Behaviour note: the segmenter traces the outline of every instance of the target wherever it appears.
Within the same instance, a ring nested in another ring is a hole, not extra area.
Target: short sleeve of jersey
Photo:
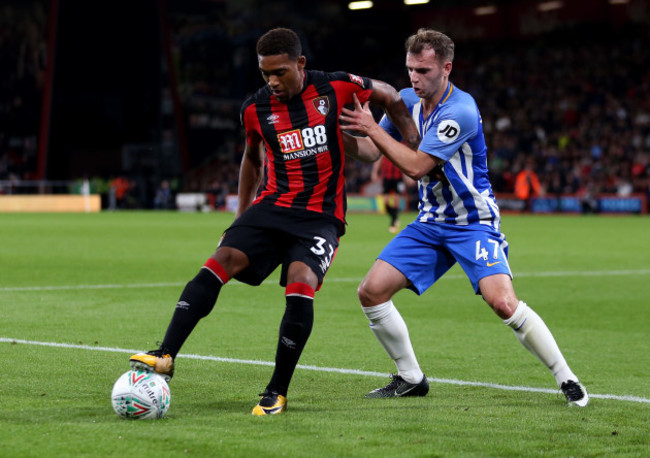
[[[420,144],[419,149],[424,152],[437,157],[447,162],[463,144],[477,134],[480,117],[477,107],[473,101],[464,102],[462,103],[449,103],[447,106],[443,106],[441,111],[434,123],[427,131]]]
[[[381,127],[390,135],[397,141],[401,141],[401,135],[398,130],[385,113],[381,119],[379,123],[380,127]]]
[[[379,125],[391,136],[398,141],[401,141],[402,137],[399,131],[385,113],[380,120]],[[400,96],[406,105],[411,114],[413,110],[413,106],[419,99],[414,94],[412,89],[408,88],[399,91]]]
[[[261,132],[258,131],[259,126],[259,122],[257,119],[255,111],[255,106],[251,99],[247,99],[242,106],[240,112],[240,120],[241,124],[245,130],[246,140],[249,146],[254,146],[259,143],[261,136]]]
[[[338,91],[343,91],[348,92],[343,96],[347,103],[352,103],[352,94],[356,94],[361,104],[364,104],[369,98],[372,92],[372,82],[370,78],[358,76],[356,75],[340,71],[341,72],[334,72],[329,74],[332,82],[339,82],[336,85]],[[350,84],[339,84],[341,83],[352,83]]]

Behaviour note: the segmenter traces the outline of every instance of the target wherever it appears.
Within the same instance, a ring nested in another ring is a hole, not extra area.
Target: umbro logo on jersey
[[[459,136],[460,132],[460,126],[456,121],[452,120],[443,120],[438,127],[437,132],[438,137],[440,141],[447,144],[453,142]]]
[[[179,301],[176,306],[176,308],[180,309],[187,310],[189,309],[190,305],[188,302],[184,301]]]
[[[277,123],[280,117],[279,115],[275,114],[270,114],[266,119],[268,122],[268,124],[273,124]]]

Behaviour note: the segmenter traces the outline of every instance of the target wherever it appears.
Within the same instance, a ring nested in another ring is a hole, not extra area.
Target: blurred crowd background
[[[88,179],[93,191],[102,194],[105,208],[173,208],[175,192],[208,192],[212,206],[223,207],[227,194],[235,194],[244,139],[238,116],[241,103],[264,83],[257,69],[255,44],[260,35],[274,26],[289,26],[300,34],[310,68],[329,71],[343,70],[387,81],[399,89],[409,85],[404,65],[404,39],[421,26],[431,26],[449,34],[457,43],[451,81],[476,98],[484,123],[492,181],[496,196],[517,193],[517,176],[527,175],[531,192],[541,195],[643,194],[650,197],[650,1],[574,1],[574,15],[564,16],[559,11],[525,13],[538,2],[433,2],[410,10],[399,2],[379,2],[373,11],[349,12],[345,2],[162,0],[84,2],[77,0],[5,0],[0,10],[0,193],[34,192],[27,184],[78,186]],[[370,181],[370,166],[349,161],[346,172],[348,193],[362,193]],[[470,17],[481,4],[497,5],[501,15],[482,26]]]

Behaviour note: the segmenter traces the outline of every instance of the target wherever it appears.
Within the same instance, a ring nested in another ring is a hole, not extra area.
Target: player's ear
[[[446,61],[442,67],[444,71],[446,76],[449,76],[450,72],[451,74],[452,66],[452,62],[448,61],[447,63]]]
[[[298,57],[297,62],[297,66],[299,70],[301,70],[305,67],[306,63],[306,57],[303,55],[302,55]]]

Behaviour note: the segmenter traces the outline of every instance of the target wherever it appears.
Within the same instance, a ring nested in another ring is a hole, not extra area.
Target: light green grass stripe
[[[97,346],[93,346],[52,342],[42,342],[0,337],[0,342],[15,344],[35,345],[40,346],[121,353],[131,354],[140,352],[142,350]],[[531,387],[503,385],[490,383],[428,377],[429,382],[433,383],[490,388],[509,391],[519,391],[554,394],[560,392],[557,390]],[[354,369],[333,368],[308,365],[298,365],[297,368],[321,372],[339,373],[349,375],[354,375],[378,377],[388,377],[389,374],[379,372],[365,371]],[[255,360],[251,360],[189,354],[178,354],[182,358],[241,364],[268,366],[273,366],[274,362]],[[588,393],[591,398],[605,399],[650,404],[650,399],[646,398],[628,395],[596,394]]]
[[[160,283],[115,284],[83,285],[34,286],[14,287],[0,287],[0,292],[16,292],[49,291],[67,290],[102,289],[143,288],[174,287],[178,287],[185,286],[186,282],[164,282]],[[531,272],[515,273],[515,277],[523,278],[548,277],[579,277],[604,276],[650,275],[650,269],[635,269],[637,270],[568,271],[536,272]],[[359,283],[363,278],[327,278],[326,282],[331,283]],[[451,274],[445,276],[446,279],[466,279],[466,276],[461,274]],[[262,284],[277,284],[277,280],[267,280]],[[242,283],[236,282],[232,282],[233,285],[243,285]]]

